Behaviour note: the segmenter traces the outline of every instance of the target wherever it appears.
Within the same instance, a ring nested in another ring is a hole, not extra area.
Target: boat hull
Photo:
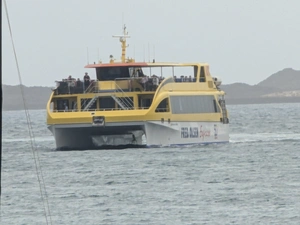
[[[185,145],[199,144],[220,143],[229,142],[229,125],[218,122],[161,122],[154,121],[146,123],[145,127],[145,131],[147,138],[147,146],[162,146]]]
[[[56,142],[56,148],[62,150],[72,150],[99,149],[103,148],[107,149],[112,148],[141,147],[157,147],[183,145],[199,144],[220,143],[229,142],[229,125],[218,122],[176,122],[154,121],[148,121],[144,122],[138,122],[132,123],[128,122],[120,123],[109,123],[104,126],[94,126],[90,124],[54,125],[48,126],[53,134]]]

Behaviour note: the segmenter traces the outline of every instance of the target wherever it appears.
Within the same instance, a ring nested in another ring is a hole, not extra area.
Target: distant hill
[[[250,85],[243,83],[237,83],[225,85],[221,85],[221,87],[226,93],[227,104],[247,104],[262,103],[285,102],[300,102],[300,71],[295,70],[288,68],[280,71],[270,76],[256,85]],[[51,93],[51,87],[29,87],[23,86],[26,101],[28,109],[45,109],[48,100]],[[3,110],[17,110],[24,109],[20,86],[2,85],[3,93]]]
[[[278,88],[274,87],[264,87],[257,85],[250,85],[243,83],[233,83],[235,84],[223,85],[221,86],[221,90],[222,89],[226,92],[227,96],[227,98],[247,98],[260,97],[264,95],[276,92],[278,92],[282,91]]]
[[[225,85],[221,85],[221,87],[226,93],[227,102],[234,104],[249,103],[253,103],[282,102],[300,102],[300,71],[294,70],[290,68],[286,68],[270,76],[256,85],[250,85],[242,83],[237,83]]]
[[[289,91],[300,90],[300,71],[294,70],[291,68],[287,68],[272,75],[266,79],[257,84],[259,85],[257,86],[263,87],[278,88],[283,91]]]

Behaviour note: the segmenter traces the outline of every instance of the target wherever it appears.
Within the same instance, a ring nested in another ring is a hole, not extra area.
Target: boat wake
[[[2,139],[2,142],[5,143],[23,142],[30,142],[31,140],[31,138],[6,138]],[[35,138],[35,142],[46,142],[50,141],[53,142],[54,140],[55,139],[51,136],[52,137],[37,137]]]
[[[283,142],[281,141],[294,142],[294,141],[299,142],[300,140],[300,135],[296,133],[257,133],[251,134],[244,133],[240,134],[231,134],[230,137],[230,143],[238,143],[257,142],[274,142],[278,141]]]

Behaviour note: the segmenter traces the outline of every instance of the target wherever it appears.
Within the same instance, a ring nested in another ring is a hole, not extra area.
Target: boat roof
[[[156,62],[152,63],[148,62],[132,62],[126,63],[120,62],[122,63],[115,62],[113,63],[107,63],[89,64],[84,67],[87,68],[92,68],[111,67],[178,67],[193,66],[197,66],[201,65],[205,66],[209,64],[205,63],[176,63],[160,62]]]

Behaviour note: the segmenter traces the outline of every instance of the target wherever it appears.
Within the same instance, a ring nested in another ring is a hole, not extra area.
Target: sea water
[[[34,142],[31,141],[24,111],[3,111],[3,129],[2,146],[3,152],[2,177],[1,224],[24,224],[37,225],[46,224],[44,207],[49,205],[52,224],[171,224],[300,224],[300,103],[288,104],[242,105],[227,106],[230,113],[230,143],[170,148],[75,151],[55,151],[54,138],[46,127],[46,110],[31,110],[30,116]],[[38,149],[38,161],[41,165],[36,168],[31,147]],[[40,192],[45,185],[48,197],[42,201]],[[36,170],[42,171],[43,179],[38,182]],[[46,213],[50,225],[50,216]]]

